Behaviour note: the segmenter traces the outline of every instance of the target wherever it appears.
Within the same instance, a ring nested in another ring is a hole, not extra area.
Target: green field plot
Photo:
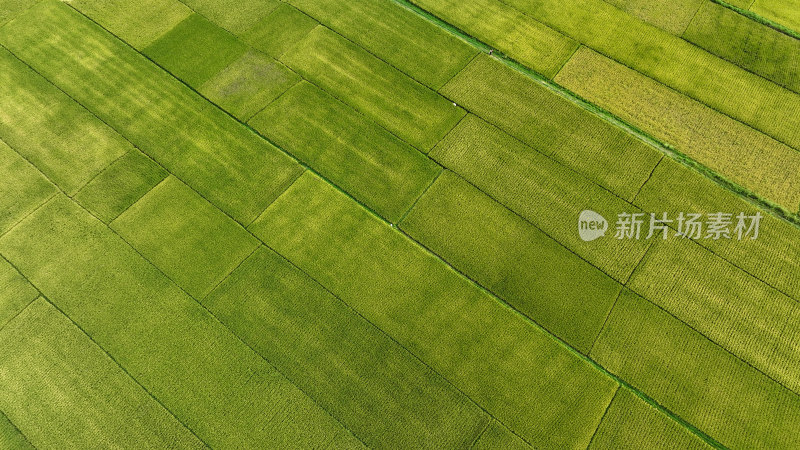
[[[334,446],[351,446],[359,444],[345,429],[225,328],[199,304],[184,293],[103,224],[66,198],[57,196],[0,239],[0,253],[7,258],[53,302],[180,420],[212,447],[283,447],[289,443],[302,447],[314,447],[329,443]]]
[[[278,198],[250,228],[270,246],[285,256],[417,356],[511,429],[534,445],[558,447],[586,446],[616,388],[615,382],[565,348],[549,335],[448,267],[438,259],[313,175],[307,173]]]
[[[168,176],[168,172],[145,155],[134,149],[121,157],[83,187],[74,197],[76,201],[105,223],[110,222]]]
[[[679,0],[666,2],[659,0],[606,0],[611,4],[646,22],[658,27],[674,35],[679,36],[683,33],[697,11],[706,0]]]
[[[87,16],[136,49],[141,50],[145,48],[189,16],[193,12],[186,5],[177,0],[70,0],[68,4]]]
[[[800,373],[796,370],[800,352],[797,347],[800,337],[800,304],[688,239],[677,238],[653,245],[631,278],[628,287],[668,311],[687,324],[790,389],[800,393]]]
[[[576,224],[581,210],[592,209],[612,221],[620,212],[638,212],[638,209],[577,173],[534,150],[495,127],[473,115],[468,115],[429,155],[447,168],[452,170],[577,254],[621,282],[626,280],[646,251],[648,243],[644,241],[600,239],[592,242],[583,242],[577,233]]]
[[[329,412],[357,435],[367,445],[374,448],[466,448],[488,421],[487,415],[476,405],[407,351],[290,263],[262,246],[203,302],[221,321]]]
[[[662,155],[655,149],[589,111],[562,97],[527,76],[488,56],[482,55],[473,61],[441,90],[444,95],[520,140],[538,150],[571,167],[626,199],[632,198],[646,179]]]
[[[9,262],[4,259],[0,258],[0,330],[4,325],[21,311],[32,301],[38,296],[38,292]]]
[[[15,224],[57,192],[57,188],[40,172],[12,149],[0,140],[0,234],[4,233]]]
[[[800,92],[800,40],[764,25],[734,11],[711,1],[707,1],[695,17],[683,36],[687,40],[692,42],[718,56],[765,77],[795,92]]]
[[[492,421],[487,427],[471,448],[473,450],[493,450],[497,449],[516,450],[528,450],[532,448],[519,437],[515,435],[500,423],[496,421]]]
[[[33,450],[35,449],[25,437],[7,417],[0,410],[0,447],[5,448],[21,450]]]
[[[681,212],[687,213],[742,212],[750,216],[760,212],[763,216],[759,229],[758,239],[730,240],[724,239],[716,240],[702,239],[697,242],[800,302],[800,228],[758,209],[753,205],[735,194],[722,188],[709,179],[675,161],[665,160],[657,168],[636,199],[636,204],[648,211],[668,212],[669,217],[675,218]]]
[[[246,121],[289,88],[299,81],[300,77],[277,61],[266,55],[252,50],[247,52],[201,86],[200,92],[220,107],[243,121]]]
[[[73,194],[114,160],[133,148],[125,139],[24,64],[7,51],[0,47],[0,138],[32,163],[54,183],[69,195]]]
[[[450,171],[445,171],[418,202],[399,226],[413,238],[552,333],[584,353],[588,353],[621,288],[620,284],[583,260],[563,246]]]
[[[477,54],[477,50],[464,41],[392,0],[288,0],[292,5],[312,16],[331,29],[344,36],[410,76],[416,80],[434,89],[441,87]]]
[[[432,147],[464,116],[465,112],[428,88],[333,32],[321,26],[315,29],[300,43],[281,58],[284,63],[315,84],[373,119],[385,128],[425,153]]]
[[[241,42],[232,34],[197,14],[193,13],[160,38],[144,49],[143,53],[192,87],[198,88],[205,82],[241,56],[246,51],[247,46]]]
[[[40,0],[2,0],[0,3],[0,26],[12,19],[18,14],[36,4]]]
[[[544,23],[607,56],[736,119],[748,124],[795,148],[800,149],[800,127],[794,126],[800,113],[800,96],[703,50],[684,40],[634,17],[601,0],[542,0],[534,2],[527,0],[506,0],[506,2]]]
[[[141,150],[221,209],[241,221],[249,224],[303,169],[293,160],[190,90],[181,83],[59,1],[43,1],[20,18],[0,29],[0,42],[11,48],[43,74],[120,132]]]
[[[515,60],[547,77],[552,78],[577,47],[578,43],[501,2],[490,0],[481,0],[466,2],[460,2],[456,0],[411,0],[416,4],[467,33],[501,51]]]
[[[202,298],[257,247],[257,240],[238,224],[174,177],[168,177],[111,223],[111,227],[146,258],[195,298]]]
[[[689,449],[696,450],[712,448],[709,444],[683,426],[640,398],[628,388],[621,387],[617,393],[595,435],[589,449],[627,449],[660,448]]]
[[[732,448],[796,448],[800,443],[800,430],[795,426],[800,410],[800,397],[773,381],[654,305],[624,290],[592,352],[593,358],[605,367],[648,395],[661,405],[694,425],[725,446]],[[747,418],[742,420],[730,420],[734,417]]]
[[[390,221],[395,222],[405,213],[439,173],[441,168],[415,149],[365,117],[308,82],[301,82],[252,119],[250,124],[277,144]]]
[[[793,211],[800,207],[800,187],[796,180],[800,167],[800,152],[793,149],[755,130],[601,55],[583,47],[566,65],[556,78],[557,82],[591,101],[601,105],[628,122],[672,145],[686,155],[750,190]]]
[[[98,346],[65,316],[43,298],[39,298],[0,331],[0,406],[32,444],[40,448],[164,448],[202,448],[206,447],[194,435],[132,379]]]
[[[800,32],[800,0],[755,0],[750,7],[751,11],[786,27],[796,32]]]
[[[254,48],[274,57],[279,57],[285,52],[299,42],[318,25],[317,21],[288,4],[281,2],[271,13],[259,21],[241,35],[242,40],[246,42]]]
[[[282,2],[278,0],[180,0],[194,11],[223,28],[237,35],[243,33],[268,14]]]

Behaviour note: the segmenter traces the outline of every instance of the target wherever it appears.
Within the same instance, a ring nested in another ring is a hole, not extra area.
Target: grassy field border
[[[767,211],[800,229],[800,204],[795,211],[791,211],[771,201],[764,198],[686,155],[674,147],[616,116],[607,110],[590,102],[584,98],[520,63],[511,57],[483,42],[412,3],[408,0],[391,0],[397,4],[419,14],[428,20],[454,34],[473,45],[481,51],[490,55],[512,68],[523,73],[536,82],[548,88],[553,92],[621,128],[675,160],[709,178],[721,187],[742,197],[752,204]],[[771,23],[780,31],[800,39],[800,35],[751,12],[742,10],[721,0],[709,0],[745,15],[758,17],[762,24]]]
[[[738,7],[723,0],[708,0],[713,3],[717,4],[733,11],[753,21],[796,39],[800,40],[800,33],[780,24],[749,10]]]

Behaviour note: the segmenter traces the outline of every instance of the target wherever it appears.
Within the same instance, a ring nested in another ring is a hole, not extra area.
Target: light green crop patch
[[[288,0],[291,4],[304,11],[324,24],[430,88],[437,89],[449,80],[477,54],[477,50],[464,41],[408,9],[391,0]]]
[[[174,177],[170,176],[148,193],[109,225],[146,258],[195,298],[202,298],[258,246],[257,240],[233,220],[220,211]]]
[[[757,22],[728,8],[711,1],[706,1],[684,34],[684,39],[692,42],[718,56],[775,82],[795,92],[800,92],[800,40]]]
[[[317,21],[288,4],[281,2],[271,13],[258,22],[241,36],[243,41],[263,52],[277,58],[299,42],[313,29],[318,25]]]
[[[71,6],[84,14],[136,49],[141,50],[172,29],[191,14],[192,10],[178,0],[64,0]]]
[[[631,199],[652,171],[662,154],[624,130],[556,93],[529,77],[486,55],[481,55],[474,60],[458,75],[441,89],[441,93],[487,121],[492,123],[518,139],[581,173],[625,199]]]
[[[0,236],[25,216],[43,203],[51,196],[58,191],[56,187],[48,181],[45,176],[1,140],[0,143]]]
[[[439,259],[314,175],[306,172],[249,227],[270,246],[286,257],[443,376],[490,413],[532,444],[544,447],[581,447],[587,444],[616,388],[614,381],[570,351],[547,333],[451,269]]]
[[[589,209],[610,219],[622,212],[639,212],[638,209],[574,171],[538,152],[474,115],[469,115],[431,151],[430,156],[447,168],[455,172],[574,252],[618,281],[625,282],[650,244],[643,240],[598,239],[592,242],[583,242],[577,231],[577,222],[581,211]]]
[[[113,163],[85,186],[74,196],[74,200],[80,204],[105,223],[112,221],[160,182],[167,177],[168,172],[136,149],[129,152]]]
[[[797,32],[800,32],[800,0],[755,0],[752,4],[750,8],[754,13],[758,14]]]
[[[621,285],[599,270],[584,261],[557,242],[450,171],[445,171],[415,205],[399,227],[416,240],[546,329],[583,353],[588,353],[621,289]]]
[[[684,40],[634,17],[602,0],[541,0],[533,2],[529,0],[504,0],[510,5],[601,53],[643,74],[755,128],[795,148],[800,150],[800,127],[786,125],[795,123],[800,110],[800,96],[765,79],[719,58]]]
[[[139,149],[224,211],[243,223],[250,223],[302,170],[299,164],[136,52],[61,2],[45,0],[19,18],[0,29],[0,41],[64,91],[117,130]]]
[[[36,450],[25,437],[7,417],[0,410],[0,447],[19,450]]]
[[[252,119],[251,125],[296,157],[390,221],[395,222],[405,213],[439,173],[440,167],[415,149],[348,106],[307,82],[301,82]]]
[[[688,429],[643,400],[626,387],[621,387],[618,391],[592,441],[589,449],[650,448],[669,448],[693,450],[711,449],[710,445]]]
[[[694,242],[682,237],[655,243],[627,284],[629,288],[666,310],[707,337],[795,392],[800,392],[800,374],[797,370],[797,343],[800,339],[800,327],[796,326],[800,318],[800,304]]]
[[[593,359],[652,398],[663,407],[697,427],[728,448],[746,448],[764,446],[768,448],[796,448],[800,443],[800,430],[795,426],[800,410],[800,396],[778,384],[651,303],[625,290],[620,297],[609,318],[605,327],[592,352]],[[730,417],[742,417],[748,420],[732,421]]]
[[[59,196],[49,202],[0,239],[0,252],[19,268],[51,302],[66,314],[150,393],[209,446],[223,448],[283,448],[290,444],[308,448],[330,445],[345,448],[358,447],[359,443],[350,433],[236,337],[205,309],[181,290],[105,225],[66,197]]]
[[[657,168],[634,202],[645,210],[667,212],[670,217],[677,217],[680,211],[686,213],[743,212],[750,217],[759,212],[762,216],[758,239],[731,240],[725,239],[716,240],[700,239],[700,244],[799,301],[800,297],[800,229],[795,226],[764,211],[691,169],[671,160],[664,160]]]
[[[59,187],[69,195],[73,194],[114,160],[133,148],[124,138],[4,49],[0,47],[0,138],[31,162]]]
[[[608,0],[609,3],[646,22],[651,24],[676,36],[680,36],[682,34],[704,2],[708,3],[708,0],[674,0],[666,2],[659,0]]]
[[[143,53],[192,87],[198,88],[205,82],[237,59],[247,50],[247,46],[230,33],[197,14],[191,14],[167,33],[143,50]]]
[[[491,0],[477,0],[466,2],[455,0],[410,0],[414,3],[462,30],[469,35],[481,40],[522,64],[549,78],[553,77],[578,46],[577,42],[544,25],[499,1]]]
[[[32,301],[38,296],[38,292],[9,262],[0,257],[0,330],[4,325],[21,311]]]
[[[201,86],[200,92],[223,109],[232,114],[242,121],[246,121],[300,80],[299,76],[274,59],[257,51],[250,50]]]
[[[129,376],[98,346],[66,317],[43,298],[39,298],[0,331],[0,406],[33,444],[41,448],[121,448],[125,447],[199,449],[206,446]]]
[[[267,15],[281,3],[279,0],[181,0],[194,11],[207,18],[212,22],[234,34],[239,35],[250,28],[257,22]]]
[[[438,142],[465,114],[464,110],[454,105],[443,97],[372,55],[363,49],[326,28],[318,26],[303,41],[281,57],[282,61],[307,79],[374,120],[382,126],[425,153]]]
[[[498,449],[513,450],[530,450],[532,447],[497,421],[493,420],[470,449],[475,450],[494,450]]]
[[[800,186],[797,182],[797,175],[800,171],[800,152],[793,149],[739,122],[593,51],[583,47],[566,65],[555,80],[587,99],[602,106],[637,127],[674,146],[677,150],[734,182],[766,198],[794,211],[800,203]]]
[[[390,448],[434,447],[439,448],[466,448],[489,419],[482,410],[440,376],[330,293],[279,255],[262,246],[218,287],[203,302],[220,320],[318,403],[357,435],[367,446]]]

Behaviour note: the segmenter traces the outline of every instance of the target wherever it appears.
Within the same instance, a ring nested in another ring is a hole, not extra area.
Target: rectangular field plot
[[[415,149],[351,108],[309,83],[303,81],[270,105],[250,121],[250,125],[287,151],[388,220],[396,223],[439,173],[441,168]]]
[[[464,116],[465,112],[433,91],[380,60],[363,49],[326,28],[320,26],[315,29],[299,44],[280,58],[284,63],[307,79],[376,121],[382,126],[425,153]]]
[[[192,87],[198,88],[206,81],[237,59],[246,51],[247,47],[230,33],[197,14],[192,14],[146,48],[143,53]]]
[[[242,121],[246,121],[300,80],[299,76],[277,61],[266,55],[256,51],[250,50],[237,59],[200,87],[199,91],[216,104]]]
[[[124,138],[27,66],[4,48],[0,49],[0,138],[32,163],[67,194],[72,195],[114,160],[133,148]]]
[[[210,21],[234,34],[239,35],[249,29],[257,22],[274,10],[282,2],[278,0],[181,0],[194,11],[210,20]]]
[[[98,346],[65,316],[41,297],[0,330],[0,406],[32,444],[40,448],[160,448],[200,449],[206,446],[132,379]]]
[[[707,0],[683,35],[684,39],[694,43],[714,54],[777,83],[795,92],[800,92],[800,40],[773,29],[712,1]]]
[[[661,157],[661,153],[620,128],[615,126],[569,100],[562,97],[525,75],[488,56],[480,55],[452,80],[441,89],[442,94],[518,139],[581,173],[625,199],[633,197]]]
[[[254,48],[276,58],[280,56],[299,42],[319,24],[316,20],[288,4],[281,2],[273,11],[255,24],[244,33],[240,35],[242,39]]]
[[[481,0],[466,2],[460,2],[456,0],[412,0],[412,2],[462,30],[466,33],[496,48],[515,60],[551,79],[578,46],[577,42],[540,23],[503,3],[493,0]]]
[[[638,209],[579,174],[545,156],[477,117],[470,114],[430,152],[430,156],[447,168],[455,172],[571,250],[618,281],[625,282],[645,252],[649,244],[645,241],[633,240],[600,239],[584,243],[577,231],[577,222],[581,211],[590,209],[611,220],[621,212],[639,212]]]
[[[201,97],[192,92],[180,82],[61,2],[45,0],[17,20],[0,29],[0,41],[56,84],[121,133],[140,149],[224,211],[242,222],[249,223],[303,170],[296,162]]]
[[[776,383],[648,301],[625,290],[614,308],[605,327],[592,352],[592,357],[602,365],[651,397],[661,405],[695,426],[728,448],[747,448],[764,446],[768,448],[796,448],[800,443],[800,430],[795,426],[800,410],[800,396]],[[734,421],[732,417],[749,418]]]
[[[87,16],[136,49],[141,50],[166,33],[190,15],[192,11],[183,3],[178,0],[70,0],[68,4]]]
[[[121,157],[88,183],[74,196],[74,200],[80,204],[105,223],[110,222],[168,176],[168,172],[138,150],[133,150]]]
[[[646,132],[672,145],[678,150],[734,182],[792,211],[796,211],[800,205],[800,185],[796,180],[800,167],[800,152],[793,149],[745,125],[709,108],[587,48],[583,48],[566,64],[555,80],[587,99],[600,105]]]
[[[328,27],[344,36],[420,82],[435,90],[444,84],[462,68],[477,54],[477,50],[467,43],[408,9],[401,6],[391,0],[288,0],[291,4],[315,18]]]
[[[609,3],[644,21],[664,30],[676,36],[680,36],[689,24],[696,13],[703,3],[708,3],[710,0],[678,0],[665,2],[660,0],[608,0]]]
[[[636,199],[635,204],[647,211],[668,212],[669,217],[675,218],[681,212],[687,213],[742,212],[751,217],[757,213],[763,214],[757,239],[730,240],[726,239],[715,240],[703,239],[697,242],[800,302],[800,228],[761,210],[734,193],[725,189],[693,170],[671,160],[664,160],[655,171]]]
[[[67,198],[59,196],[46,204],[0,239],[0,251],[55,304],[179,419],[211,447],[262,448],[284,447],[290,443],[300,447],[331,446],[358,447],[359,443],[349,432],[236,337],[205,309],[181,290],[107,227]]]
[[[0,330],[10,320],[20,312],[32,301],[38,296],[38,291],[9,263],[4,259],[0,257]]]
[[[755,0],[750,7],[751,11],[786,27],[796,32],[800,32],[800,0]]]
[[[318,403],[351,430],[368,446],[398,448],[466,448],[489,419],[479,407],[390,338],[279,255],[262,246],[203,302],[220,320]]]
[[[450,171],[445,171],[426,192],[399,226],[413,238],[552,333],[584,353],[588,353],[622,286],[595,267],[587,263],[533,226]]]
[[[238,224],[174,177],[170,176],[143,197],[113,221],[110,226],[138,251],[197,300],[203,297],[257,247],[257,240]]]
[[[796,126],[800,115],[800,95],[788,90],[705,51],[684,40],[634,17],[601,0],[542,0],[534,2],[527,0],[505,0],[508,4],[599,52],[641,73],[753,127],[795,148],[800,150],[800,126]]]
[[[533,445],[559,447],[586,446],[616,388],[615,382],[560,344],[551,336],[455,272],[437,258],[312,174],[306,172],[249,228],[266,242],[451,382],[473,400]]]
[[[800,358],[800,304],[688,239],[676,238],[654,244],[626,286],[669,312],[704,335],[790,389],[800,393],[800,374],[797,370],[797,363]]]
[[[589,449],[653,448],[669,448],[693,450],[711,449],[712,447],[687,428],[643,400],[626,387],[620,387],[593,439]]]
[[[59,190],[40,172],[0,139],[0,234],[4,233]]]

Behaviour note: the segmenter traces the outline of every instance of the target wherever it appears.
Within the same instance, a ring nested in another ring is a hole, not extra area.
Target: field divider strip
[[[475,437],[470,444],[468,448],[469,450],[473,449],[476,444],[480,439],[486,432],[491,425],[492,424],[492,420],[498,420],[492,416],[491,417],[490,415],[491,419],[486,421],[486,423],[482,429]],[[511,431],[515,436],[519,437],[512,431]],[[498,423],[500,423],[499,420]]]
[[[697,16],[700,10],[704,6],[704,2],[701,2],[689,21],[688,21],[686,25],[677,37],[683,39],[683,36]]]
[[[587,449],[591,448],[591,445],[605,418],[615,399],[618,394],[620,389],[622,389],[622,385],[618,385],[611,400],[607,406],[604,412],[598,425],[594,431],[588,445],[587,444]]]
[[[4,411],[0,410],[0,415],[1,415],[6,418],[6,419],[11,425],[19,434],[32,448],[37,449],[39,448],[33,444],[23,432],[19,428],[8,416]]]
[[[678,150],[673,146],[629,123],[605,109],[591,102],[514,59],[427,11],[405,0],[391,0],[397,3],[403,5],[423,16],[435,24],[460,37],[487,54],[491,52],[495,59],[524,74],[539,84],[571,102],[624,130],[716,183],[723,189],[730,191],[762,209],[790,223],[800,229],[800,212],[790,211],[783,207],[754,193],[748,189],[727,179],[725,176],[702,164]],[[657,80],[652,80],[715,111],[791,148],[793,147],[772,136],[766,134],[692,97],[675,90]],[[599,51],[592,50],[648,78],[653,79],[631,67],[619,62]]]
[[[414,208],[422,197],[426,194],[439,178],[446,169],[440,166],[440,170],[438,174],[432,179],[421,193],[414,201],[408,209],[404,213],[392,226],[398,228],[403,221]]]

